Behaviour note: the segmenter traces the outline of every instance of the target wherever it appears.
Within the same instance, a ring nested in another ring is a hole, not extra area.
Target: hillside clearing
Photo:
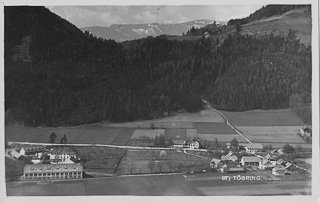
[[[240,126],[301,126],[304,124],[303,123],[300,118],[299,118],[295,115],[293,113],[290,109],[278,109],[276,110],[254,110],[242,112],[238,112],[220,111],[228,118],[229,122],[233,125]]]

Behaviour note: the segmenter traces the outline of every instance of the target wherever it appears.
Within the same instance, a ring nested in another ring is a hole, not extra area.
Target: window
[[[24,175],[27,177],[30,175],[27,173]]]
[[[39,174],[35,173],[34,176],[37,176]]]
[[[48,173],[43,173],[43,176],[46,176],[47,174]]]
[[[42,176],[42,173],[39,173],[39,176]]]
[[[30,176],[33,176],[33,173],[31,173]]]
[[[64,175],[63,174],[61,171],[60,175]]]

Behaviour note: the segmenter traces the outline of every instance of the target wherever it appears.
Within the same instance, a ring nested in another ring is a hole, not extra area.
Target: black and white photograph
[[[3,22],[2,95],[3,115],[2,126],[3,167],[1,192],[4,201],[22,200],[26,196],[38,199],[44,196],[58,200],[62,197],[93,196],[113,197],[118,196],[182,196],[187,200],[202,200],[202,198],[191,198],[186,196],[211,196],[203,199],[213,201],[215,197],[232,196],[235,201],[245,197],[254,200],[294,201],[297,196],[301,200],[317,201],[319,196],[319,80],[318,1],[311,0],[303,2],[275,1],[236,2],[223,1],[192,3],[160,1],[135,3],[110,1],[95,3],[87,1],[80,3],[46,2],[29,3],[4,1],[2,7]]]

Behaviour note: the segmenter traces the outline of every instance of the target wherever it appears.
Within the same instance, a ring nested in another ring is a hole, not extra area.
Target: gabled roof
[[[24,173],[44,172],[70,172],[83,171],[83,167],[80,163],[77,163],[73,164],[29,164],[25,165],[24,169]]]
[[[242,159],[243,162],[260,162],[260,158],[259,158],[255,156],[243,156]]]
[[[45,146],[41,145],[24,145],[20,148],[22,149],[22,147],[25,151],[29,152],[34,151],[45,150],[46,148]]]
[[[280,164],[285,163],[287,162],[283,159],[281,158],[277,160],[277,164]]]
[[[257,149],[263,149],[263,148],[262,144],[256,143],[250,143],[243,145],[248,148]]]
[[[229,160],[234,161],[238,160],[238,157],[236,156],[221,156],[221,161],[228,161]]]
[[[222,160],[213,158],[211,161],[211,163],[213,163],[217,164]]]
[[[273,170],[280,171],[285,171],[286,169],[284,166],[280,165],[276,165],[273,169]]]
[[[288,162],[285,164],[285,167],[286,169],[290,167],[291,165],[292,167],[292,164]]]

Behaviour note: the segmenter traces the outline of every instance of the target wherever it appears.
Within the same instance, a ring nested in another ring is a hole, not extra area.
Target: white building
[[[72,158],[70,157],[76,158],[76,156],[75,152],[70,149],[71,148],[65,147],[59,147],[51,149],[48,155],[50,156],[50,160],[56,160],[58,159],[62,161],[63,162],[67,160],[69,160]]]

